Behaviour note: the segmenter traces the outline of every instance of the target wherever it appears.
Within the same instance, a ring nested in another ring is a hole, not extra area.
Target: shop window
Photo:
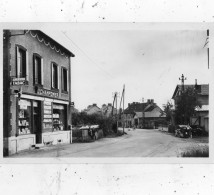
[[[59,85],[58,76],[58,65],[54,63],[52,63],[52,88],[54,89],[58,89],[58,83]]]
[[[54,131],[65,130],[66,128],[66,113],[65,106],[60,104],[53,104],[53,129]]]
[[[35,54],[34,53],[33,59],[33,63],[34,79],[34,84],[37,85],[43,85],[43,60],[39,55]]]
[[[18,115],[18,135],[28,134],[32,133],[31,122],[31,102],[27,100],[21,99],[18,104],[19,104]]]
[[[66,68],[62,68],[62,72],[61,70],[62,76],[62,91],[64,92],[68,92],[68,70]]]
[[[28,79],[28,55],[27,51],[24,47],[18,46],[16,48],[16,73],[17,78],[26,78],[27,81]]]

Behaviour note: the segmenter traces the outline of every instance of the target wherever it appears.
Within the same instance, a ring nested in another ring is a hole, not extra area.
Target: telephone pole
[[[119,95],[119,93],[117,92],[115,92],[113,93],[114,97],[113,103],[112,114],[113,117],[114,113],[114,101],[116,105],[116,133],[118,130],[118,120],[117,107],[117,99]]]
[[[142,98],[142,128],[144,128],[144,107],[143,102],[144,104],[144,98]]]
[[[120,106],[119,110],[121,111],[121,104],[123,100],[123,135],[124,133],[124,124],[125,126],[124,120],[125,122],[124,113],[124,105],[125,97],[124,99],[125,95],[125,83],[123,86],[123,89],[121,97]],[[121,117],[121,112],[120,115]],[[122,120],[121,119],[121,121],[122,121]]]

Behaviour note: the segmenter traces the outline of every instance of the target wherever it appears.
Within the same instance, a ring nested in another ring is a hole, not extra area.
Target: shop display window
[[[18,134],[21,135],[33,133],[31,131],[31,102],[26,100],[20,100],[19,102],[18,119]]]
[[[63,105],[57,104],[53,104],[53,131],[60,131],[65,130],[66,126],[64,125],[66,124],[65,121],[65,117],[66,115],[65,110],[65,106]]]

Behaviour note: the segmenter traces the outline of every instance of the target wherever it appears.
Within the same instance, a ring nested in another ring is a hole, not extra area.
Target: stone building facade
[[[41,31],[37,30],[4,30],[3,35],[3,91],[3,111],[4,115],[3,119],[4,155],[10,155],[29,148],[33,147],[37,144],[43,145],[47,144],[70,143],[71,139],[71,133],[69,130],[71,123],[70,109],[71,109],[71,58],[75,56],[68,50],[53,39]]]

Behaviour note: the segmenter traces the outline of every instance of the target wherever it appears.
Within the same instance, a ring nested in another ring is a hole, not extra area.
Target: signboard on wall
[[[26,83],[26,78],[12,78],[12,82],[11,80],[12,85],[25,85]]]
[[[53,118],[52,113],[52,109],[51,102],[49,101],[44,101],[44,112],[43,127],[45,129],[50,129],[48,130],[52,129],[52,121],[53,123],[52,118]]]
[[[41,88],[36,88],[36,92],[37,94],[51,97],[59,97],[59,93],[57,92],[56,92],[49,90]]]

